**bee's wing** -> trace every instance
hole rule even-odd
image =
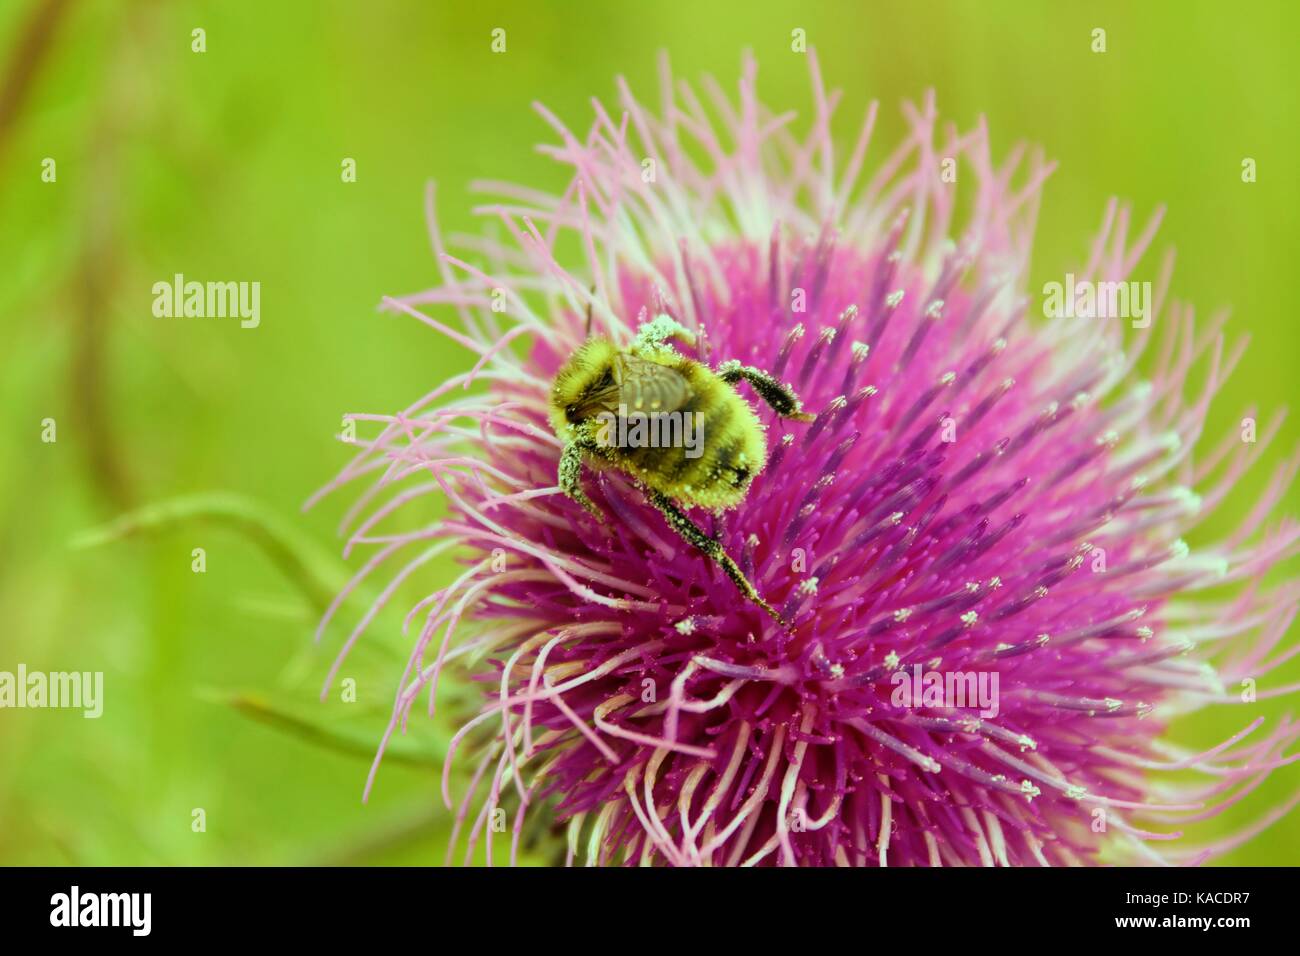
[[[661,413],[674,411],[682,407],[689,401],[693,394],[687,379],[677,370],[628,353],[618,355],[615,361],[619,386],[618,401],[631,412]]]
[[[579,419],[592,418],[603,413],[617,414],[620,397],[619,385],[612,383],[608,386],[600,388],[583,398],[576,406],[575,413]]]

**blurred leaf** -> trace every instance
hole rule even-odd
[[[256,544],[322,615],[347,579],[347,571],[341,560],[335,558],[281,517],[257,502],[237,494],[217,492],[186,496],[146,506],[126,514],[105,525],[85,531],[70,542],[72,548],[98,547],[143,532],[153,531],[188,521],[204,521],[232,528]]]
[[[310,743],[369,762],[375,756],[377,742],[380,738],[372,721],[332,717],[323,712],[308,717],[293,707],[274,702],[254,691],[207,691],[202,697],[229,705],[245,716]],[[414,731],[404,735],[396,734],[385,751],[384,761],[439,769],[447,751],[448,737],[432,730],[432,725],[426,722],[413,722]]]

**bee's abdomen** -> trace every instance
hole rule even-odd
[[[684,504],[714,509],[732,507],[744,498],[753,479],[762,470],[766,457],[766,446],[762,426],[753,410],[732,388],[701,367],[696,374],[695,395],[680,411],[692,416],[695,447],[641,448],[629,457],[645,484]]]

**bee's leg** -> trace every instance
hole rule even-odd
[[[802,411],[802,402],[794,392],[769,374],[755,367],[742,365],[739,361],[731,360],[719,365],[716,372],[725,381],[731,384],[735,384],[742,380],[749,382],[759,396],[781,417],[804,422],[813,421],[817,416]]]
[[[665,314],[661,314],[640,327],[632,346],[633,351],[642,350],[652,351],[661,348],[669,348],[666,343],[669,338],[679,339],[689,345],[695,345],[696,335]]]
[[[718,564],[745,597],[759,606],[783,627],[789,626],[776,610],[768,604],[730,556],[725,551],[719,541],[709,536],[689,519],[670,498],[659,492],[647,489],[647,495],[650,503],[663,513],[670,527],[686,541],[693,545]]]
[[[565,495],[577,502],[596,518],[603,522],[604,516],[596,505],[582,490],[581,480],[584,469],[583,454],[593,446],[585,438],[575,438],[567,443],[562,452],[558,468],[558,479],[560,488]]]

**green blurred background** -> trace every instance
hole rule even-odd
[[[467,364],[468,354],[407,319],[378,314],[378,298],[436,284],[421,211],[424,182],[435,178],[446,231],[476,230],[468,181],[485,176],[559,190],[565,171],[532,149],[550,134],[528,105],[538,98],[573,126],[586,128],[593,94],[609,100],[617,73],[653,100],[656,51],[667,49],[679,76],[713,75],[733,90],[743,48],[756,52],[763,98],[808,116],[807,59],[790,51],[790,30],[804,28],[830,85],[846,89],[835,132],[848,139],[869,99],[882,100],[880,142],[893,143],[903,128],[897,104],[935,87],[943,116],[965,127],[986,112],[999,155],[1020,139],[1039,143],[1062,164],[1046,188],[1034,272],[1052,278],[1082,258],[1109,195],[1130,199],[1140,220],[1162,201],[1170,207],[1158,244],[1178,246],[1175,294],[1209,312],[1231,305],[1230,331],[1255,341],[1215,410],[1209,431],[1223,435],[1252,403],[1272,412],[1295,399],[1294,267],[1300,256],[1295,160],[1300,153],[1296,8],[1293,3],[801,2],[420,3],[394,0],[154,2],[7,0],[0,7],[0,302],[3,429],[0,476],[0,669],[104,670],[105,715],[95,722],[70,711],[0,711],[0,864],[194,864],[441,861],[450,818],[436,797],[436,764],[447,730],[419,718],[366,806],[359,799],[370,753],[387,713],[405,646],[390,615],[342,673],[358,680],[357,703],[315,701],[321,678],[347,630],[336,624],[318,651],[310,643],[322,590],[343,573],[334,532],[343,498],[302,517],[299,505],[348,458],[335,439],[343,412],[394,410]],[[261,327],[245,331],[234,320],[154,319],[151,285],[180,271],[190,278],[261,281]],[[78,536],[132,510],[181,497],[210,494],[122,539],[74,549]],[[1249,709],[1219,708],[1174,728],[1181,742],[1219,741],[1262,712],[1277,718],[1286,701]],[[1226,862],[1291,864],[1300,860],[1300,822],[1294,814]],[[1290,767],[1198,836],[1246,823],[1300,787]],[[1264,485],[1262,468],[1206,530],[1227,530]],[[1296,446],[1300,428],[1290,421],[1265,461],[1274,466]],[[453,565],[430,565],[419,594],[445,584]],[[1258,182],[1241,183],[1242,157],[1257,159]],[[507,29],[507,53],[490,53],[490,31]],[[1090,52],[1092,28],[1107,29],[1107,53]],[[340,182],[342,158],[357,159],[357,182]],[[57,443],[41,443],[42,419],[57,419]],[[191,572],[191,549],[206,549],[207,573]],[[206,53],[190,52],[193,28],[206,29]],[[44,158],[57,160],[57,182],[41,181]],[[192,809],[206,810],[206,832],[192,832]]]

